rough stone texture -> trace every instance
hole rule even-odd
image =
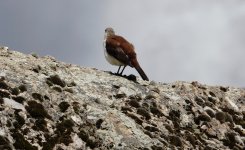
[[[142,81],[139,77],[136,81],[134,76],[124,77],[115,76],[107,72],[100,71],[92,68],[85,68],[70,64],[62,63],[49,56],[39,58],[36,54],[26,55],[15,51],[11,51],[6,48],[0,48],[0,149],[43,149],[47,150],[52,149],[100,149],[104,150],[108,149],[129,150],[135,149],[144,150],[179,149],[244,149],[245,141],[245,90],[231,87],[213,86],[208,86],[195,82],[190,83],[186,82],[176,82],[168,84]]]

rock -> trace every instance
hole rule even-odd
[[[136,108],[140,107],[140,104],[137,100],[133,99],[129,101],[129,105]]]
[[[151,119],[151,116],[148,110],[142,107],[137,109],[137,113],[144,117],[144,118],[148,120]]]
[[[215,118],[215,111],[211,108],[207,106],[205,106],[204,109],[209,116],[213,118],[214,116]]]
[[[243,149],[245,144],[245,123],[244,119],[245,111],[245,89],[230,87],[204,85],[195,81],[190,83],[182,81],[167,84],[165,83],[150,82],[144,81],[140,78],[133,75],[127,76],[118,76],[92,68],[87,68],[61,62],[50,56],[41,57],[36,55],[26,55],[21,53],[0,48],[0,140],[0,149],[98,149],[139,149],[143,150],[178,149]]]
[[[224,123],[226,119],[226,113],[219,111],[221,112],[217,112],[215,115],[217,120],[218,120],[222,123]]]
[[[62,87],[65,87],[66,85],[65,81],[62,80],[59,76],[60,75],[55,74],[57,75],[53,75],[48,78],[47,77],[47,82],[58,85]]]
[[[18,109],[25,110],[24,106],[22,104],[18,103],[12,99],[7,98],[3,98],[4,102],[4,105],[14,109]]]

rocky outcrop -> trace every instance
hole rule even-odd
[[[0,149],[42,149],[46,150],[57,149],[100,149],[104,150],[109,149],[115,149],[130,150],[135,149],[146,150],[177,149],[244,149],[245,139],[245,90],[231,87],[213,86],[208,86],[195,82],[190,83],[186,82],[176,82],[167,84],[161,83],[144,81],[132,75],[128,77],[119,77],[110,73],[91,68],[86,68],[66,63],[60,62],[49,56],[39,57],[33,54],[27,55],[2,48],[0,50]]]

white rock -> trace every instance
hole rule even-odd
[[[225,97],[225,99],[227,103],[228,104],[230,105],[227,105],[233,109],[233,110],[238,111],[239,111],[239,109],[237,105],[230,99],[227,97]]]
[[[22,111],[25,111],[25,107],[21,104],[17,102],[12,99],[7,98],[3,98],[4,102],[4,104],[12,108],[24,110]]]

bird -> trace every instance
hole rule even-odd
[[[135,68],[143,80],[149,81],[149,79],[143,70],[138,62],[134,46],[124,38],[122,36],[116,35],[114,29],[110,27],[109,27],[105,29],[104,40],[103,44],[104,50],[104,54],[106,59],[110,64],[114,65],[119,66],[117,73],[117,74],[122,75],[123,72],[127,65],[128,66]],[[120,73],[120,70],[123,65],[123,67]]]

